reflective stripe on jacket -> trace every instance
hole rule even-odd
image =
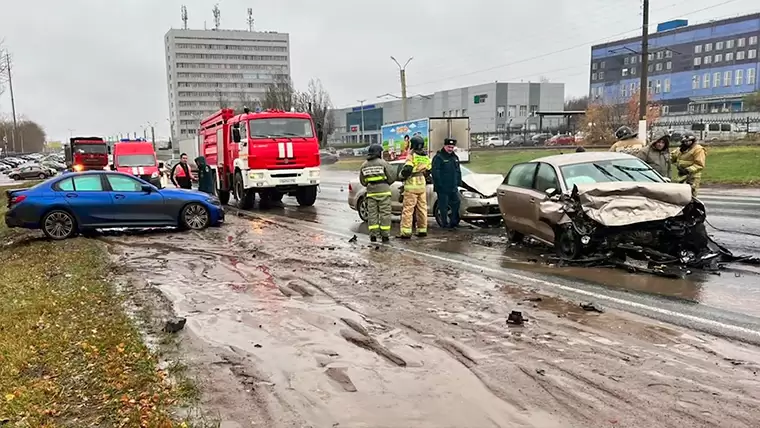
[[[391,196],[391,191],[390,184],[394,182],[396,178],[389,164],[384,160],[380,158],[373,158],[364,162],[360,168],[359,179],[362,185],[366,187],[367,191],[367,197],[380,197]]]
[[[432,167],[430,158],[426,155],[421,155],[416,153],[412,153],[407,157],[404,169],[406,170],[411,169],[411,174],[404,180],[404,190],[416,192],[425,191],[427,185],[425,175]]]

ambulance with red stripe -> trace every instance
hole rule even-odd
[[[136,176],[160,188],[162,187],[159,166],[153,144],[154,143],[143,140],[121,140],[115,144],[112,151],[113,159],[113,163],[111,169]]]
[[[231,109],[223,109],[203,120],[200,125],[199,134],[200,154],[206,158],[207,164],[215,170],[215,187],[222,204],[228,203],[231,194],[242,209],[250,209],[253,205],[257,193],[263,203],[281,200],[284,195],[295,196],[300,206],[311,206],[315,203],[320,179],[320,163],[319,142],[322,138],[321,129],[316,129],[309,113],[269,110],[252,112],[246,108],[243,113],[237,114]]]

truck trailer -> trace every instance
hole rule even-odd
[[[222,203],[227,204],[231,195],[235,197],[240,208],[249,209],[253,206],[256,193],[260,196],[262,203],[281,200],[284,195],[295,196],[300,206],[312,206],[316,200],[320,178],[320,161],[319,144],[321,131],[316,131],[311,117],[308,113],[271,110],[252,112],[247,109],[238,114],[231,109],[223,109],[202,120],[199,131],[200,152],[215,172],[215,189]]]
[[[394,159],[399,159],[404,157],[405,142],[404,137],[408,135],[411,139],[414,135],[421,135],[425,141],[425,147],[432,156],[441,149],[445,138],[452,138],[457,140],[456,152],[461,162],[469,162],[470,154],[470,122],[469,117],[430,117],[385,125],[381,128],[383,147],[389,158]]]

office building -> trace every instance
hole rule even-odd
[[[267,87],[278,77],[290,78],[290,60],[289,37],[288,33],[229,30],[210,30],[170,29],[165,36],[166,70],[172,139],[186,139],[196,134],[200,120],[224,106],[237,106],[251,103],[258,99],[263,99]]]
[[[562,111],[564,107],[564,83],[512,83],[492,82],[479,85],[436,92],[432,94],[411,96],[407,99],[407,120],[431,117],[453,117],[466,116],[470,118],[471,133],[479,134],[505,132],[509,129],[520,129],[524,126],[534,130],[537,126],[538,118],[529,117],[536,111]],[[336,130],[333,139],[348,143],[361,141],[362,135],[367,144],[377,143],[381,140],[380,131],[382,125],[404,121],[402,100],[393,100],[343,108],[335,110]],[[547,119],[543,120],[546,127],[556,125],[563,119]]]
[[[649,59],[647,88],[651,100],[661,105],[663,115],[725,113],[742,111],[744,107],[742,100],[745,95],[759,90],[758,77],[760,62],[758,55],[760,31],[760,14],[754,14],[695,25],[689,25],[684,19],[660,24],[657,32],[650,35],[648,61]],[[641,72],[641,37],[636,37],[592,46],[591,53],[590,88],[590,100],[607,103],[622,103],[629,99],[639,88]]]

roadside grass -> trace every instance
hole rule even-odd
[[[734,185],[747,186],[760,185],[760,146],[736,146],[728,147],[722,146],[720,147],[707,147],[707,165],[703,173],[702,183],[708,185]],[[541,157],[564,153],[572,153],[572,150],[534,150],[526,149],[505,151],[491,150],[471,152],[471,160],[466,166],[476,172],[483,173],[495,173],[506,174],[514,164],[529,161]],[[364,158],[348,158],[340,160],[327,168],[346,171],[357,171]]]
[[[197,389],[169,371],[157,369],[157,357],[144,345],[140,334],[122,307],[123,301],[106,279],[111,269],[105,250],[99,242],[82,238],[56,242],[39,239],[27,232],[9,231],[3,224],[0,228],[0,357],[0,425],[44,427],[68,426],[83,427],[189,427],[191,423],[178,421],[174,409],[198,398]],[[0,215],[6,210],[5,187],[0,189]],[[9,238],[14,238],[12,244],[6,244]]]

